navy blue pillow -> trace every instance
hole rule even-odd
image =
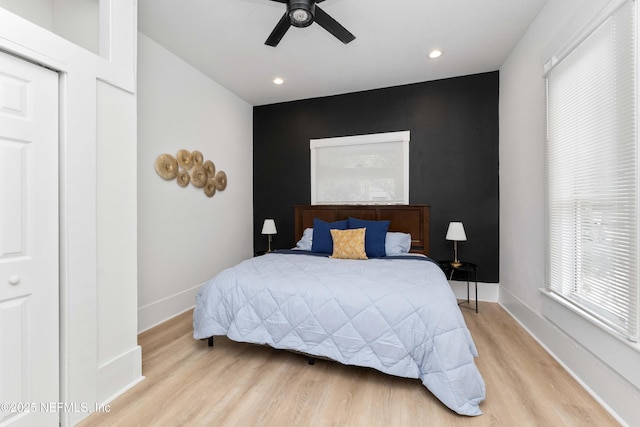
[[[390,221],[386,220],[382,221],[374,221],[362,220],[350,217],[348,220],[348,229],[366,228],[365,235],[365,250],[367,257],[382,257],[386,256],[385,246],[386,236]]]
[[[312,247],[311,251],[317,253],[322,253],[333,254],[333,240],[329,230],[334,229],[343,230],[347,229],[348,224],[348,220],[337,221],[329,223],[320,219],[314,218],[313,229]]]

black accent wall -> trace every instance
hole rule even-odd
[[[310,204],[310,158],[309,141],[313,139],[407,130],[411,131],[410,152],[410,203],[431,205],[431,257],[436,260],[453,258],[453,243],[444,239],[449,221],[463,221],[468,241],[458,243],[459,259],[478,264],[478,280],[484,282],[499,282],[499,228],[498,115],[499,75],[497,71],[486,73],[361,92],[254,107],[253,131],[254,151],[254,246],[256,251],[267,250],[267,237],[260,234],[264,218],[275,218],[278,231],[272,242],[272,248],[289,248],[295,246],[293,206],[297,204]]]

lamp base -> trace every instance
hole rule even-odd
[[[454,268],[458,268],[463,264],[459,261],[458,256],[457,241],[454,240],[454,261],[453,261],[449,264]]]

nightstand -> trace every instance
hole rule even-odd
[[[453,261],[447,260],[442,261],[438,261],[438,264],[445,274],[448,280],[452,280],[456,272],[464,273],[467,284],[467,297],[466,302],[462,301],[458,305],[465,308],[474,309],[478,314],[478,300],[477,271],[478,265],[468,262],[460,262],[460,265],[452,265]],[[473,274],[473,281],[475,284],[475,307],[470,305],[470,288],[471,274]]]

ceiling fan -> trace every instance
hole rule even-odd
[[[317,6],[316,3],[320,3],[325,0],[270,0],[277,2],[287,4],[287,10],[265,42],[266,45],[276,47],[291,25],[302,28],[311,25],[314,21],[345,44],[354,40],[356,37],[347,30],[333,18]]]

